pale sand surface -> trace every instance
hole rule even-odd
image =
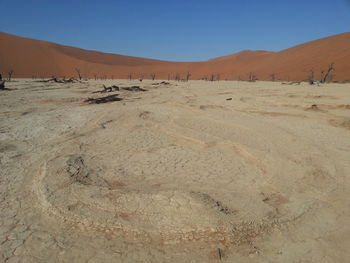
[[[282,85],[276,82],[173,82],[169,85],[151,85],[154,81],[141,82],[121,80],[66,84],[37,83],[30,80],[17,80],[6,85],[13,91],[0,91],[0,262],[305,262],[348,262],[350,255],[350,85],[330,84],[320,86],[298,85]],[[85,98],[105,95],[91,93],[100,89],[102,84],[123,86],[140,85],[148,92],[119,91],[122,101],[96,105],[84,103]]]

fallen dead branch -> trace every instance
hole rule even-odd
[[[68,83],[76,83],[80,82],[81,84],[81,81],[77,79],[73,78],[67,79],[61,79],[54,77],[53,78],[46,80],[40,80],[36,82],[42,82],[49,83],[47,82],[63,83],[63,84]]]
[[[119,91],[120,89],[118,86],[114,85],[113,85],[109,87],[105,87],[107,86],[103,85],[103,90],[92,92],[95,93],[104,93],[116,91]]]
[[[94,93],[106,93],[110,92],[123,90],[137,92],[141,91],[142,92],[146,91],[148,90],[138,87],[140,86],[123,87],[119,87],[115,85],[114,85],[107,87],[104,84],[103,86],[103,90],[101,90],[93,92]]]
[[[99,98],[88,98],[85,102],[98,104],[112,102],[116,101],[120,101],[123,99],[116,97],[120,94],[115,94],[111,95]]]
[[[138,86],[132,86],[130,87],[123,87],[122,89],[124,90],[137,92],[140,91],[144,92],[148,90],[141,88]]]
[[[301,82],[283,82],[280,84],[285,85],[300,85]]]
[[[151,85],[170,85],[170,83],[165,81],[163,81],[159,83],[154,83]]]

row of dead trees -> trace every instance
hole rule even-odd
[[[328,65],[327,70],[321,70],[320,75],[320,80],[315,80],[314,70],[310,70],[307,77],[307,82],[312,85],[316,82],[322,83],[331,82],[333,77],[332,73],[335,69],[334,66],[334,62]],[[182,77],[178,72],[174,76],[174,81],[189,81],[192,74],[188,72]],[[207,81],[220,81],[220,74],[211,74],[210,77],[206,76],[200,79]],[[248,82],[254,82],[258,79],[253,72],[249,72],[248,77]],[[95,72],[93,75],[95,80],[106,80],[108,75],[98,76]],[[75,70],[79,80],[81,81],[83,78],[80,68],[75,68]],[[7,76],[7,81],[11,81],[15,70],[9,70]],[[275,82],[276,78],[276,74],[270,74],[270,80]],[[150,74],[150,79],[155,80],[156,78],[156,73]],[[131,73],[127,76],[129,80],[134,80],[133,76]],[[169,82],[172,78],[171,74],[168,74],[168,80]],[[139,79],[141,82],[144,78],[143,75]],[[2,80],[2,76],[0,73],[0,81]],[[114,77],[112,74],[111,78],[114,79]],[[239,80],[242,80],[239,76]]]
[[[177,81],[189,81],[191,76],[191,73],[189,72],[187,72],[185,76],[185,78],[181,78],[181,75],[178,73],[177,72],[174,76],[174,80]],[[151,75],[150,73],[150,78],[153,82],[156,78],[156,75],[157,74],[153,73]],[[129,81],[134,79],[132,74],[130,73],[128,76]],[[168,81],[172,79],[172,78],[171,74],[168,74]],[[144,78],[144,75],[137,79],[139,79],[141,82]]]
[[[201,80],[210,81],[220,81],[220,74],[212,74],[208,77],[209,76],[203,76],[205,77],[201,78]]]

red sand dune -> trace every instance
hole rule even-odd
[[[0,72],[5,76],[10,69],[14,70],[14,77],[49,77],[53,76],[62,77],[78,77],[75,68],[79,69],[84,78],[104,77],[109,78],[128,78],[129,74],[134,78],[150,78],[151,74],[156,74],[156,78],[166,79],[170,76],[172,80],[177,73],[184,79],[187,72],[191,72],[191,80],[220,75],[220,79],[239,79],[246,80],[251,72],[260,80],[270,80],[273,73],[276,79],[285,80],[306,80],[309,71],[314,70],[316,78],[320,78],[321,69],[326,69],[330,63],[334,63],[333,80],[343,81],[350,79],[350,33],[345,33],[302,44],[279,52],[257,51],[243,51],[235,54],[217,58],[202,62],[171,62],[112,54],[86,50],[43,41],[24,38],[0,32]]]

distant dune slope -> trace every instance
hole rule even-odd
[[[133,78],[150,78],[151,74],[156,74],[156,78],[167,79],[169,76],[172,80],[177,74],[183,79],[189,71],[192,79],[209,78],[213,75],[222,79],[247,79],[251,71],[260,80],[270,80],[273,74],[277,80],[306,80],[309,71],[313,70],[316,78],[320,78],[321,70],[326,70],[330,63],[334,63],[335,67],[333,74],[333,80],[341,81],[350,79],[350,33],[345,33],[302,44],[279,52],[257,51],[242,51],[238,53],[201,62],[171,62],[92,51],[57,44],[49,42],[24,38],[0,32],[0,72],[5,76],[10,69],[15,70],[14,77],[48,77],[52,76],[65,77],[77,76],[76,69],[79,69],[84,78],[104,77],[109,78],[126,78],[131,74]]]

